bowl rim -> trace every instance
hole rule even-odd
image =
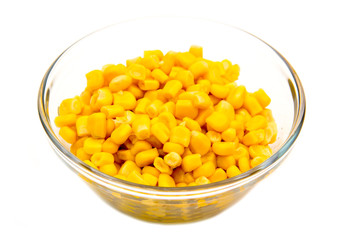
[[[294,117],[292,126],[289,134],[282,146],[265,161],[257,166],[237,176],[220,181],[204,185],[181,187],[165,187],[151,186],[138,184],[113,177],[103,173],[91,167],[76,157],[60,143],[51,126],[49,116],[48,108],[49,98],[49,92],[47,92],[47,84],[51,72],[61,59],[81,41],[99,32],[104,31],[119,24],[154,18],[176,18],[174,17],[141,17],[111,24],[90,33],[79,39],[63,51],[50,66],[46,72],[39,87],[38,98],[38,114],[42,125],[55,151],[69,164],[93,178],[115,188],[120,191],[134,191],[137,193],[150,194],[158,196],[163,195],[168,197],[175,196],[193,195],[220,191],[225,191],[242,185],[265,174],[281,162],[282,157],[287,155],[292,148],[302,128],[304,122],[306,107],[306,101],[303,86],[296,72],[287,59],[274,48],[266,42],[258,37],[238,27],[225,23],[201,18],[185,17],[175,17],[177,18],[199,20],[223,25],[226,27],[240,31],[261,42],[271,49],[287,67],[291,74],[294,82],[289,80],[289,83],[294,102]],[[43,98],[47,95],[47,99]]]

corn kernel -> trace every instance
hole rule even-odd
[[[173,171],[172,176],[176,184],[183,182],[184,182],[184,177],[185,173],[183,169],[180,167],[176,168]]]
[[[196,185],[202,185],[211,183],[209,179],[208,178],[204,176],[202,176],[198,177],[195,181]]]
[[[189,173],[185,173],[184,178],[185,183],[188,184],[189,184],[195,181],[194,177],[193,177],[192,173],[188,172]]]
[[[146,108],[151,104],[151,100],[145,97],[146,98],[139,99],[136,106],[135,111],[135,113],[140,114],[145,114],[146,112]]]
[[[242,143],[247,146],[254,145],[261,143],[265,138],[265,130],[263,129],[258,129],[260,130],[256,130],[248,132],[243,138]]]
[[[209,67],[207,62],[203,61],[196,61],[189,67],[189,71],[193,74],[195,79],[197,79],[202,76],[206,74],[209,70]]]
[[[143,174],[147,173],[152,175],[158,178],[160,173],[160,171],[154,167],[150,166],[145,166],[144,168],[143,166],[142,173]]]
[[[181,126],[178,126],[171,129],[170,142],[177,143],[178,143],[184,146],[184,147],[188,147],[190,142],[190,138],[191,134],[190,130],[185,127]]]
[[[146,139],[150,137],[151,130],[150,123],[150,119],[148,115],[142,114],[137,114],[136,117],[132,123],[132,128],[133,132],[137,138],[138,140],[142,140]]]
[[[141,173],[141,169],[137,166],[135,162],[131,161],[125,161],[122,165],[118,173],[120,175],[127,177],[131,172],[135,171],[139,173]]]
[[[189,52],[197,58],[202,58],[203,56],[203,48],[201,46],[193,45],[192,45],[189,50]]]
[[[198,122],[201,127],[203,127],[205,124],[207,119],[214,111],[214,107],[210,106],[212,107],[210,107],[206,109],[200,109],[197,116],[194,120]]]
[[[262,156],[257,156],[253,158],[250,163],[251,167],[253,168],[264,162],[267,158],[266,158]]]
[[[136,104],[136,99],[132,93],[127,91],[121,91],[113,94],[114,98],[114,104],[122,106],[125,110],[131,110],[135,108]]]
[[[221,168],[217,168],[212,176],[209,177],[209,181],[212,182],[216,182],[221,181],[227,179],[227,175],[225,171]]]
[[[237,146],[236,142],[215,142],[214,144],[213,142],[212,148],[213,152],[218,155],[222,156],[226,156],[231,155],[233,154]]]
[[[249,153],[251,157],[252,158],[256,158],[254,157],[260,156],[265,158],[269,158],[272,154],[272,151],[270,147],[269,146],[259,145],[253,145],[249,147]]]
[[[247,171],[250,170],[250,163],[249,158],[245,157],[243,157],[238,160],[238,164],[239,168],[242,173]]]
[[[103,67],[104,84],[106,86],[108,86],[111,80],[117,76],[125,74],[127,70],[125,66],[122,64],[118,64],[116,65],[112,64],[108,64]]]
[[[147,68],[147,69],[152,70],[159,67],[159,58],[155,55],[149,55],[141,59],[141,64]]]
[[[190,172],[198,168],[202,165],[201,156],[200,154],[191,154],[189,155],[184,157],[182,163],[182,168],[184,171],[185,172]]]
[[[254,96],[247,94],[244,100],[243,107],[253,116],[260,113],[263,109],[259,102],[258,101]]]
[[[94,154],[98,152],[101,152],[102,148],[102,144],[104,141],[104,139],[86,138],[88,139],[85,139],[83,148],[87,154]]]
[[[139,81],[138,84],[139,88],[144,91],[155,90],[159,89],[160,84],[159,81],[150,79],[146,79],[146,80]]]
[[[103,72],[100,70],[94,70],[86,74],[87,82],[87,90],[92,91],[96,90],[100,88],[104,85],[104,79]]]
[[[132,154],[133,155],[135,156],[136,155],[140,152],[147,150],[152,149],[152,148],[151,144],[146,141],[137,141],[132,147],[130,150]]]
[[[135,159],[133,154],[132,154],[130,150],[121,150],[117,151],[117,154],[116,154],[119,160],[126,161],[134,161]]]
[[[244,102],[245,97],[246,93],[246,88],[243,86],[239,86],[234,88],[233,88],[229,94],[228,98],[227,96],[227,101],[235,108],[233,109],[237,109],[241,108]]]
[[[198,109],[193,107],[192,101],[188,100],[179,100],[176,102],[175,113],[176,118],[181,119],[188,117],[192,119],[194,119],[197,117],[198,113]]]
[[[168,79],[169,78],[167,74],[166,74],[160,69],[154,69],[151,74],[152,77],[156,80],[162,84],[164,84]]]
[[[163,147],[163,151],[166,153],[176,152],[177,154],[182,155],[183,155],[184,151],[184,146],[181,145],[177,143],[167,142],[166,142]]]
[[[166,98],[170,99],[176,96],[177,93],[181,90],[182,86],[183,86],[181,82],[177,80],[169,80],[165,85],[163,89],[163,92]]]
[[[206,134],[206,135],[212,143],[217,142],[221,142],[221,134],[215,131],[208,131]]]
[[[156,157],[154,160],[153,164],[156,169],[160,171],[160,173],[162,173],[170,175],[172,174],[172,170],[169,165],[167,165],[163,159],[159,157]]]
[[[189,130],[194,131],[196,131],[200,132],[201,130],[201,126],[194,120],[190,118],[186,117],[183,120],[185,124],[185,128],[186,126]]]
[[[163,57],[161,64],[160,62],[160,68],[165,74],[169,74],[171,70],[175,63],[176,57],[176,52],[170,51]]]
[[[202,92],[193,92],[194,97],[193,100],[194,107],[201,109],[205,109],[212,105],[211,99],[209,97],[206,93]]]
[[[168,165],[173,169],[181,165],[182,161],[182,160],[181,156],[177,153],[175,152],[171,152],[167,154],[164,157],[164,162]]]
[[[230,124],[230,117],[224,112],[213,112],[206,120],[207,126],[218,132],[222,132],[228,128]]]
[[[155,176],[151,174],[147,173],[143,173],[142,176],[143,180],[149,185],[152,186],[156,186],[158,181],[158,177]]]
[[[153,148],[151,149],[139,152],[135,157],[135,161],[138,167],[143,167],[149,165],[153,163],[155,158],[159,156],[158,150],[155,148]]]
[[[259,90],[255,92],[252,94],[257,100],[263,108],[265,108],[270,104],[271,100],[269,96],[267,95],[263,89],[259,89]]]
[[[249,154],[248,147],[244,146],[246,145],[240,144],[239,144],[237,148],[236,148],[234,153],[233,155],[235,159],[239,159],[243,157],[247,157],[249,160]]]
[[[232,127],[228,128],[227,130],[223,131],[221,135],[223,140],[227,142],[231,142],[235,140],[236,136],[236,129],[234,128],[230,128]]]
[[[214,174],[216,168],[213,162],[208,161],[199,167],[194,170],[193,171],[193,176],[195,179],[199,177],[204,176],[208,178]]]
[[[146,112],[149,116],[151,118],[157,117],[160,112],[160,110],[163,104],[163,102],[157,99],[153,101],[146,107],[145,112],[146,110]]]
[[[196,59],[194,55],[193,55],[189,52],[180,52],[176,54],[176,59],[180,66],[187,69],[194,63]]]
[[[114,156],[112,154],[105,152],[95,152],[91,157],[91,162],[95,164],[94,165],[98,167],[101,166],[108,164],[113,164],[114,162]]]
[[[130,125],[126,123],[125,123],[121,125],[112,132],[111,137],[112,140],[115,144],[120,145],[124,143],[128,138],[130,135],[132,131],[132,129]]]
[[[228,86],[230,85],[228,85],[212,84],[211,87],[210,93],[214,95],[216,97],[221,99],[225,99],[228,95],[231,89],[232,88]]]
[[[227,170],[226,173],[227,171],[227,176],[230,178],[234,177],[242,173],[237,166],[233,165],[234,166],[230,166]]]
[[[107,152],[113,154],[117,152],[119,147],[118,145],[113,142],[111,138],[107,138],[103,143],[102,146],[102,150],[103,152]]]
[[[54,121],[55,125],[60,128],[61,127],[66,126],[70,126],[75,125],[77,117],[76,118],[76,114],[70,113],[72,114],[60,115],[62,116],[57,116]]]
[[[133,171],[129,173],[127,177],[127,180],[131,182],[139,184],[148,185],[145,181],[143,177],[140,172],[135,171]]]
[[[106,137],[107,129],[106,115],[104,113],[100,112],[96,113],[94,113],[89,116],[87,120],[87,128],[93,138],[104,138]]]
[[[158,123],[153,124],[151,128],[151,131],[152,135],[156,137],[161,143],[165,144],[168,140],[170,136],[170,131],[168,127],[163,123],[161,122],[156,122]]]
[[[105,164],[107,165],[103,165],[99,167],[99,170],[104,173],[113,177],[118,173],[118,171],[115,165],[113,164]]]
[[[183,87],[187,88],[193,85],[194,85],[194,76],[191,71],[186,70],[182,69],[181,69],[177,71],[174,77],[174,79],[175,79],[179,80],[182,84]]]
[[[143,65],[135,63],[133,64],[131,64],[128,68],[128,73],[133,79],[140,80],[145,80],[146,76],[146,69]]]
[[[85,163],[90,166],[98,170],[98,168],[89,160],[84,160],[84,164]]]
[[[159,175],[158,182],[158,186],[161,187],[174,187],[176,186],[175,183],[174,179],[169,175],[164,173],[162,173]]]
[[[61,127],[59,131],[59,135],[68,143],[72,144],[76,142],[77,138],[77,135],[75,130],[67,126],[63,126],[65,127]]]
[[[90,158],[91,156],[85,152],[83,148],[78,148],[76,154],[76,155],[79,159],[84,161],[85,160],[90,160]]]
[[[172,114],[174,114],[175,110],[175,103],[173,102],[166,102],[160,109],[160,113],[164,112],[168,112]]]
[[[234,157],[232,156],[217,156],[216,161],[217,161],[217,165],[218,167],[223,169],[226,170],[231,166],[236,165],[236,161]]]
[[[189,147],[191,151],[191,152],[200,154],[202,156],[206,154],[210,149],[211,145],[211,142],[209,138],[204,134],[200,132],[196,131],[192,131],[191,133],[191,137]]]
[[[255,130],[266,128],[267,124],[267,121],[265,117],[261,115],[255,115],[255,116],[250,119],[250,120],[246,122],[245,127],[246,125],[246,130],[250,131]]]
[[[132,78],[128,75],[119,75],[112,79],[109,84],[109,87],[112,92],[116,92],[124,90],[128,88],[132,83]]]
[[[118,105],[112,105],[108,106],[105,106],[101,107],[101,112],[105,114],[108,119],[111,118],[122,117],[126,114],[125,113],[124,109],[125,110],[122,106]]]
[[[81,113],[82,109],[82,105],[83,105],[80,99],[81,98],[74,97],[76,98],[71,98],[63,100],[60,105],[58,109],[59,116],[60,115],[73,114],[77,114]]]
[[[176,187],[185,187],[188,185],[186,183],[182,182],[178,183],[177,182]]]

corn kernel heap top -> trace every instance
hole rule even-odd
[[[266,160],[273,153],[268,145],[276,141],[277,129],[271,110],[267,108],[271,101],[267,94],[261,89],[250,94],[244,86],[238,86],[235,81],[239,78],[240,67],[227,60],[217,62],[203,58],[203,48],[198,46],[191,46],[188,52],[178,52],[170,51],[164,55],[160,50],[145,51],[144,56],[125,61],[127,65],[119,64],[105,65],[102,70],[94,70],[86,74],[87,86],[79,96],[63,100],[59,107],[59,115],[55,119],[56,126],[60,128],[59,134],[70,145],[70,151],[80,159],[95,169],[114,177],[144,185],[167,187],[179,187],[200,185],[219,181],[233,177],[254,167]]]

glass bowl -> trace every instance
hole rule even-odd
[[[41,121],[52,147],[60,158],[97,193],[112,206],[122,212],[140,219],[158,222],[182,222],[199,220],[214,216],[241,199],[252,187],[276,169],[283,160],[287,157],[299,134],[303,123],[305,112],[305,98],[302,85],[295,71],[285,58],[272,47],[260,39],[240,29],[220,23],[200,19],[163,17],[151,17],[128,21],[109,26],[90,34],[73,44],[67,49],[55,60],[47,71],[40,86],[38,100],[38,110]],[[80,94],[86,85],[85,73],[95,69],[101,69],[103,65],[125,63],[126,59],[130,59],[142,55],[144,50],[161,49],[164,53],[170,50],[177,51],[187,51],[191,45],[199,45],[203,47],[205,58],[218,61],[228,59],[234,64],[238,64],[241,70],[239,79],[237,83],[245,86],[250,93],[262,87],[273,100],[269,106],[272,111],[278,127],[278,133],[277,140],[271,146],[274,154],[264,162],[256,167],[235,177],[218,182],[205,185],[179,188],[169,188],[145,186],[129,182],[109,176],[88,166],[71,153],[68,146],[58,134],[58,130],[53,121],[57,114],[58,107],[62,100]]]

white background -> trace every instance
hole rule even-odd
[[[341,147],[342,131],[341,112],[342,26],[342,16],[339,1],[214,1],[147,1],[69,1],[31,1],[1,1],[0,6],[0,142],[1,161],[0,182],[0,239],[186,239],[342,239],[341,227],[342,223],[341,171],[342,167]],[[50,147],[38,117],[36,105],[39,84],[47,68],[62,51],[85,34],[112,23],[137,17],[154,15],[193,16],[222,21],[242,28],[263,39],[284,55],[295,68],[304,86],[307,100],[307,111],[304,127],[289,158],[272,174],[258,185],[243,199],[234,206],[214,218],[190,224],[164,225],[143,222],[121,214],[104,203],[73,173],[60,161]]]

